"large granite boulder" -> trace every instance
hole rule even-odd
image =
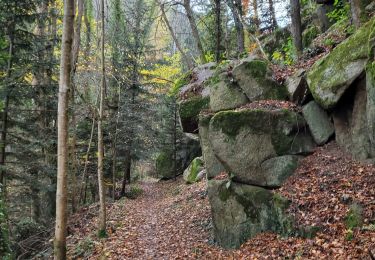
[[[213,78],[210,87],[210,107],[212,111],[218,111],[232,109],[240,106],[245,104],[249,102],[249,100],[237,83],[233,82],[233,80],[227,72],[222,72],[215,78]]]
[[[204,163],[201,157],[196,157],[185,170],[183,174],[183,179],[184,179],[186,183],[191,184],[198,181],[198,175],[204,168]]]
[[[208,194],[211,207],[214,230],[214,238],[219,245],[225,248],[237,248],[245,241],[261,232],[268,231],[276,232],[280,234],[287,235],[292,232],[292,220],[284,213],[289,204],[287,200],[279,195],[275,194],[271,191],[260,187],[231,182],[229,186],[226,181],[210,180],[208,183]]]
[[[209,129],[209,123],[213,115],[214,114],[201,114],[199,118],[199,130],[200,142],[202,150],[203,160],[204,158],[205,167],[207,171],[207,178],[209,179],[213,178],[218,175],[225,170],[224,166],[222,165],[216,157],[214,153],[208,137]]]
[[[232,72],[234,80],[240,87],[246,95],[250,101],[263,100],[271,99],[274,100],[285,100],[287,96],[287,92],[284,86],[279,85],[272,77],[273,75],[272,71],[268,65],[266,61],[252,57],[242,60],[238,65],[234,67]]]
[[[366,112],[368,131],[371,144],[375,144],[375,61],[373,61],[368,64],[366,72],[366,87],[367,97]]]
[[[198,131],[198,116],[201,110],[206,109],[209,107],[210,100],[209,97],[204,97],[200,95],[196,95],[196,96],[186,99],[183,100],[178,102],[178,107],[180,122],[184,132],[191,133],[197,133]]]
[[[164,150],[158,154],[155,164],[156,168],[157,176],[161,178],[166,179],[173,178],[174,176],[174,168],[173,155],[173,151],[169,150]]]
[[[315,141],[319,146],[327,142],[330,137],[334,134],[334,127],[326,111],[323,110],[315,101],[311,101],[303,107],[302,112],[305,119],[308,125],[312,135]]]
[[[212,77],[216,68],[216,63],[208,63],[199,66],[193,69],[193,70],[183,77],[182,82],[181,80],[176,83],[176,85],[182,85],[179,90],[178,97],[178,107],[180,119],[180,122],[184,132],[191,133],[197,133],[198,129],[198,115],[201,110],[209,108],[210,98],[209,100],[210,93],[209,88],[205,86],[206,82]]]
[[[333,112],[333,118],[337,143],[348,152],[352,154],[354,158],[363,160],[375,157],[375,145],[371,140],[371,129],[373,129],[374,120],[372,117],[373,114],[372,107],[367,108],[373,101],[369,100],[372,94],[371,89],[368,93],[366,90],[366,80],[364,76],[355,81],[347,93],[345,93]]]
[[[310,90],[315,100],[325,109],[334,107],[348,88],[364,71],[368,58],[369,49],[368,44],[369,35],[374,23],[375,19],[374,18],[363,26],[353,35],[340,44],[329,54],[315,63],[307,75],[307,79]]]
[[[280,169],[269,167],[265,171],[262,167],[262,163],[272,158],[287,155],[300,155],[307,154],[313,151],[315,145],[306,126],[306,123],[302,116],[296,112],[284,109],[266,110],[268,109],[242,109],[240,110],[223,111],[215,114],[210,121],[208,137],[215,155],[223,165],[227,171],[234,175],[233,180],[243,183],[262,186],[273,187],[280,186],[282,181],[286,179],[285,175],[291,175],[295,168],[288,165],[277,164]],[[275,179],[281,181],[276,183]]]

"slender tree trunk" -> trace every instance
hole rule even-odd
[[[92,124],[90,136],[88,147],[86,153],[84,167],[82,177],[82,179],[80,191],[80,201],[82,201],[85,205],[86,200],[86,196],[87,178],[87,172],[89,159],[91,147],[92,142],[94,133],[95,125],[95,117],[93,114],[92,123]]]
[[[277,28],[278,26],[275,12],[273,0],[268,0],[269,6],[269,10],[271,17],[272,24],[273,30]]]
[[[174,180],[176,180],[177,176],[177,119],[178,121],[177,114],[177,104],[175,98],[173,100],[173,110],[174,116],[173,127],[173,156],[174,162],[173,160],[174,172]]]
[[[215,54],[216,62],[219,63],[221,59],[221,41],[222,35],[221,16],[221,0],[215,0],[215,16],[216,22],[215,20],[216,26],[216,52]]]
[[[196,23],[193,12],[190,5],[190,0],[184,0],[183,3],[186,13],[192,32],[194,39],[196,42],[197,48],[199,52],[202,64],[207,62],[204,50]]]
[[[256,33],[257,35],[260,34],[260,21],[258,7],[258,0],[253,0],[252,5],[253,5],[254,13],[254,21],[256,29]]]
[[[63,31],[61,52],[60,71],[59,93],[58,98],[58,146],[57,155],[58,159],[57,174],[56,208],[56,221],[55,230],[54,253],[55,259],[60,260],[66,259],[66,247],[67,200],[67,181],[68,147],[68,91],[71,85],[71,58],[74,17],[74,0],[65,0],[64,5]]]
[[[1,129],[1,133],[0,158],[0,166],[2,166],[0,170],[0,184],[3,192],[5,192],[5,186],[2,186],[6,183],[4,181],[5,175],[6,173],[4,168],[5,164],[6,156],[6,141],[8,121],[9,95],[9,89],[12,87],[8,85],[6,86],[8,90],[5,96],[4,101],[4,106],[3,111],[1,117],[2,125]],[[6,76],[9,81],[10,78],[12,73],[14,46],[13,32],[14,32],[13,24],[10,24],[12,28],[8,28],[9,47],[8,52],[8,60],[7,67]]]
[[[112,181],[113,185],[112,190],[112,195],[113,201],[115,201],[116,183],[116,178],[117,166],[116,168],[117,160],[117,154],[116,150],[118,126],[120,115],[120,108],[118,108],[116,120],[116,123],[114,137],[112,151],[113,158],[112,159]],[[120,93],[121,88],[119,86],[119,97],[118,102],[120,105],[120,99],[121,91]]]
[[[302,41],[302,32],[301,19],[300,8],[300,4],[299,0],[290,0],[291,12],[291,17],[292,23],[291,27],[292,31],[292,34],[298,58],[301,56],[303,48]]]
[[[105,68],[104,43],[105,39],[104,22],[104,0],[101,0],[101,30],[102,34],[101,43],[101,77],[100,98],[99,107],[98,130],[98,178],[99,194],[100,206],[99,223],[98,229],[99,235],[102,236],[106,234],[106,213],[105,196],[105,192],[103,172],[104,153],[103,132],[103,126],[104,106],[105,84]]]
[[[32,217],[36,223],[39,223],[40,219],[41,211],[41,206],[39,194],[40,191],[38,183],[38,171],[34,169],[33,169],[29,172],[33,179],[32,184],[30,187],[31,191],[32,207]]]
[[[186,63],[189,69],[193,68],[193,63],[191,59],[187,55],[183,49],[170,23],[165,12],[164,5],[158,0],[157,1],[158,5],[160,6],[162,17],[171,35],[173,40],[175,43],[177,48],[181,54],[183,59]]]
[[[350,0],[351,9],[352,21],[356,28],[359,28],[361,25],[361,0]]]
[[[72,211],[75,212],[77,207],[77,169],[76,146],[76,126],[75,103],[75,76],[78,59],[79,54],[81,33],[81,28],[83,12],[83,0],[77,0],[77,7],[78,11],[75,23],[74,32],[72,51],[72,76],[71,74],[72,82],[71,96],[72,110],[72,118],[71,123],[73,127],[72,139],[70,156],[72,165],[71,170],[72,181],[71,186],[72,186],[71,199]]]
[[[124,173],[123,177],[121,193],[121,197],[125,196],[126,188],[126,184],[128,179],[130,175],[131,165],[131,153],[129,149],[126,149],[125,154],[125,162]]]
[[[227,0],[228,7],[229,7],[232,13],[236,31],[237,37],[237,56],[245,51],[244,42],[244,29],[240,16],[242,16],[242,4],[240,0],[234,0],[236,1],[231,0]]]

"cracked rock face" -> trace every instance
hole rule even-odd
[[[315,145],[306,127],[306,123],[301,115],[295,112],[283,110],[243,109],[235,111],[223,111],[215,114],[210,121],[209,125],[208,138],[215,155],[227,171],[233,175],[233,180],[242,183],[267,187],[279,187],[294,171],[297,166],[298,156],[293,155],[301,155],[310,153],[314,149]]]
[[[292,232],[292,221],[284,212],[288,205],[288,201],[279,195],[275,194],[271,191],[260,187],[235,183],[228,185],[226,181],[210,180],[208,183],[208,194],[211,206],[213,220],[215,241],[222,247],[229,248],[238,248],[243,242],[259,233],[266,231],[271,231],[286,235]]]

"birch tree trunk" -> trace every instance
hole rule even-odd
[[[101,75],[100,98],[99,105],[98,128],[98,177],[99,195],[100,207],[98,229],[99,236],[106,236],[106,215],[105,196],[105,192],[103,172],[104,151],[103,134],[103,115],[104,110],[103,106],[104,104],[105,78],[105,71],[104,48],[105,33],[104,28],[104,0],[101,0],[101,30],[102,34],[101,41]]]
[[[64,0],[64,7],[63,30],[61,53],[59,90],[58,97],[58,141],[57,156],[58,160],[57,173],[56,210],[55,238],[54,245],[54,258],[58,260],[62,260],[66,259],[66,248],[67,200],[67,172],[68,150],[68,91],[71,85],[71,56],[74,19],[74,0]]]

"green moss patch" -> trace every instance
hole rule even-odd
[[[350,85],[353,78],[352,66],[361,66],[361,60],[365,60],[368,58],[369,50],[368,43],[370,34],[375,18],[371,21],[364,25],[353,35],[337,46],[331,53],[315,63],[311,69],[307,76],[309,87],[316,101],[325,108],[330,108],[336,104],[346,88]],[[358,65],[353,65],[357,61]],[[360,68],[356,69],[360,72]]]
[[[158,156],[156,159],[156,169],[158,176],[169,178],[173,176],[173,162],[172,157],[173,159],[172,151],[162,151]]]
[[[192,118],[197,119],[198,116],[201,110],[209,108],[209,97],[206,97],[196,96],[187,100],[181,101],[179,104],[179,113],[181,118],[184,119]]]
[[[169,93],[174,96],[178,94],[181,88],[186,85],[191,81],[192,77],[192,71],[189,71],[176,80],[174,84],[170,90]]]
[[[294,112],[284,109],[272,111],[267,110],[263,109],[246,109],[242,110],[237,110],[223,111],[219,112],[211,119],[212,125],[215,129],[220,129],[224,133],[229,136],[233,137],[237,136],[239,132],[242,127],[247,127],[255,133],[264,134],[271,134],[275,129],[284,128],[290,128],[296,125],[304,125],[304,121],[302,117],[298,114]]]
[[[194,159],[189,166],[186,173],[184,173],[184,178],[187,183],[191,184],[197,181],[197,177],[199,172],[203,169],[203,162],[201,158],[199,157],[198,157]]]

